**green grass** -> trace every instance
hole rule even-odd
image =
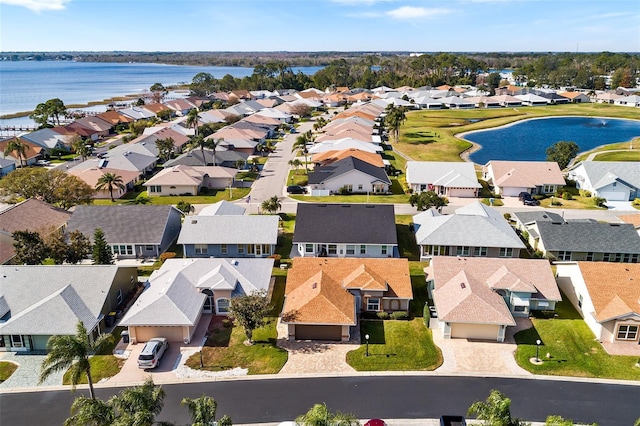
[[[400,131],[400,142],[394,145],[399,150],[417,161],[462,161],[460,154],[471,148],[472,144],[454,136],[464,132],[500,126],[524,119],[540,117],[563,116],[569,115],[582,116],[597,116],[617,118],[637,119],[637,112],[625,107],[602,104],[583,104],[555,105],[543,107],[529,107],[493,109],[412,111],[406,114],[407,119]],[[481,120],[476,123],[471,120]]]
[[[273,308],[270,314],[273,318],[274,317],[278,316],[282,311],[284,300],[286,282],[286,271],[283,271],[285,274],[279,274],[274,278],[276,278],[273,290],[271,296],[271,303]],[[278,268],[279,272],[283,270],[281,270]]]
[[[221,190],[211,190],[209,194],[205,195],[191,196],[157,196],[149,197],[152,201],[148,204],[161,205],[175,205],[180,201],[184,201],[193,204],[211,204],[222,200],[231,201],[240,199],[245,197],[250,193],[250,188],[233,188],[231,196],[229,189]],[[120,199],[116,199],[114,203],[109,199],[96,199],[92,202],[96,205],[109,205],[132,204],[134,199],[141,197],[148,197],[146,190],[145,192],[130,192]]]
[[[293,169],[289,171],[287,181],[287,185],[295,185],[306,186],[308,183],[308,176],[305,171],[304,167],[297,170]]]
[[[630,142],[622,142],[600,146],[593,149],[585,152],[578,155],[574,161],[575,164],[580,161],[584,161],[591,153],[598,152],[604,152],[614,150],[626,150],[630,149]],[[636,138],[633,140],[633,144],[636,148],[636,149],[640,148],[640,138]]]
[[[599,154],[595,156],[594,161],[640,161],[640,151],[627,151],[625,152],[606,152]]]
[[[558,197],[550,197],[540,200],[540,207],[551,209],[583,209],[602,210],[606,210],[606,208],[595,206],[593,197],[572,196],[573,200],[565,200]],[[551,205],[552,200],[556,202],[560,201],[561,205]]]
[[[428,298],[427,287],[423,269],[428,266],[429,262],[409,261],[410,277],[412,286],[413,298],[409,305],[409,313],[412,318],[416,318],[423,317],[424,306]]]
[[[557,304],[556,311],[558,317],[551,319],[532,319],[533,328],[519,332],[515,336],[518,347],[515,354],[516,360],[521,367],[535,374],[573,376],[633,380],[640,380],[640,368],[634,366],[639,357],[629,356],[616,356],[608,355],[596,340],[594,335],[565,296],[563,301]],[[543,365],[533,365],[528,360],[535,356],[537,338],[543,342],[540,348],[540,359],[544,360]],[[551,355],[550,359],[545,358],[547,353]]]
[[[313,196],[297,195],[290,196],[292,198],[301,201],[309,202],[340,203],[358,203],[381,204],[397,204],[408,203],[409,196],[405,194],[389,195],[379,195],[354,194],[350,195]]]
[[[238,367],[247,368],[249,374],[274,374],[279,372],[286,362],[288,356],[286,351],[276,346],[277,335],[276,328],[276,317],[270,317],[264,326],[254,331],[253,335],[255,343],[250,346],[245,345],[246,336],[242,328],[238,326],[227,328],[222,327],[214,328],[202,350],[203,370],[220,371],[232,369]],[[200,369],[200,354],[196,353],[187,360],[186,365],[194,369]]]
[[[346,357],[347,363],[359,371],[417,371],[434,370],[443,363],[442,353],[433,342],[431,330],[426,327],[421,318],[416,318],[410,321],[391,320],[381,321],[377,320],[369,321],[365,320],[361,321],[361,339],[363,343],[358,349],[349,352]],[[369,357],[365,356],[366,351],[365,334],[369,334]]]
[[[6,380],[15,372],[18,367],[19,366],[11,362],[1,361],[0,362],[0,383],[4,382]]]
[[[407,223],[398,223],[396,218],[396,228],[398,240],[398,245],[400,257],[415,261],[419,261],[419,248],[416,242],[415,237],[413,233],[410,229],[410,225]]]
[[[96,355],[90,358],[92,380],[94,384],[105,378],[113,377],[115,375],[120,371],[125,361],[124,359],[118,358],[112,355]],[[67,386],[71,384],[69,371],[67,371],[63,377],[63,384]],[[79,380],[78,384],[87,384],[87,380],[86,375],[82,375]]]

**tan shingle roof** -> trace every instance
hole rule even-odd
[[[311,157],[314,163],[318,163],[322,165],[327,165],[335,162],[347,157],[352,157],[357,158],[374,166],[379,167],[384,167],[382,157],[376,153],[372,153],[352,148],[353,149],[337,150],[332,150],[321,153],[315,154]]]
[[[283,308],[283,322],[315,324],[355,324],[355,312],[354,297],[346,289],[360,289],[372,291],[384,291],[383,297],[413,299],[407,259],[346,259],[324,258],[295,258],[288,274],[285,292],[285,304]]]
[[[633,313],[640,315],[640,264],[600,262],[577,262],[595,309],[595,317],[598,322],[603,322],[626,314]]]
[[[622,215],[618,216],[619,219],[626,223],[632,224],[636,228],[640,227],[640,214],[629,214],[627,215]]]
[[[557,163],[553,162],[527,161],[490,161],[487,165],[487,168],[490,164],[493,172],[493,184],[499,186],[522,187],[534,187],[538,185],[551,184],[564,185],[565,181]]]
[[[28,230],[33,231],[40,231],[52,227],[57,229],[64,225],[71,216],[70,212],[55,207],[37,199],[33,198],[26,200],[7,209],[0,213],[0,229],[11,234],[16,231]]]

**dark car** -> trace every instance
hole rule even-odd
[[[287,193],[292,194],[306,194],[307,192],[306,188],[303,187],[298,185],[291,185],[287,187]]]
[[[519,195],[519,200],[523,202],[524,205],[530,205],[535,206],[540,204],[538,200],[536,200],[532,197],[530,193],[526,192],[521,192]]]

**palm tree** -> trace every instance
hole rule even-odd
[[[28,145],[24,143],[18,138],[14,138],[9,141],[6,146],[4,150],[4,155],[7,156],[15,152],[17,158],[19,162],[20,167],[23,167],[23,158],[26,163],[26,152]]]
[[[165,394],[164,390],[159,386],[156,387],[151,377],[148,377],[142,386],[133,387],[122,390],[120,394],[114,396],[109,400],[109,404],[116,409],[118,415],[114,425],[151,425],[155,423],[155,418],[161,411],[163,407]]]
[[[113,173],[104,173],[98,180],[95,189],[98,190],[105,188],[109,190],[111,201],[114,202],[113,191],[116,187],[121,190],[127,189],[123,182],[122,177]]]
[[[278,196],[275,195],[270,198],[266,200],[263,201],[261,205],[262,210],[275,214],[279,210],[282,208],[282,204]]]
[[[217,402],[211,397],[204,395],[199,398],[194,399],[184,397],[180,404],[188,407],[191,416],[192,426],[204,426],[216,424],[219,426],[229,426],[232,424],[230,418],[226,415],[223,417],[216,423]]]
[[[76,154],[81,156],[82,162],[88,157],[90,153],[90,149],[85,142],[79,135],[75,135],[71,142],[71,146],[73,150]]]
[[[56,335],[51,337],[48,342],[48,346],[50,351],[42,363],[40,377],[40,383],[47,379],[52,373],[68,369],[71,376],[71,382],[74,389],[83,374],[86,374],[91,399],[95,399],[93,384],[90,368],[91,367],[89,359],[90,355],[100,351],[113,342],[113,336],[110,334],[101,334],[92,342],[84,325],[80,320],[76,327],[76,335]]]
[[[212,137],[207,140],[207,146],[211,148],[213,152],[213,159],[212,163],[214,167],[216,164],[216,150],[219,145],[223,142],[224,142],[224,138],[220,138],[216,140],[216,139]]]
[[[195,132],[196,137],[198,134],[198,127],[199,115],[198,117],[199,112],[198,108],[192,108],[187,115],[187,119],[186,119],[185,123],[187,127],[193,127]]]
[[[71,411],[72,415],[64,423],[65,426],[87,425],[96,426],[108,426],[112,425],[115,419],[115,414],[112,406],[108,403],[99,399],[94,399],[81,396],[75,399],[71,407]]]
[[[313,142],[314,138],[310,131],[304,133],[297,137],[294,143],[292,148],[292,152],[296,151],[300,154],[303,154],[305,158],[305,169],[308,173],[308,160],[307,158],[308,154],[307,143]]]
[[[396,107],[392,104],[389,104],[385,109],[387,114],[384,119],[387,127],[394,137],[394,140],[397,144],[399,136],[399,129],[406,119],[405,108],[403,107]]]
[[[296,158],[292,160],[289,160],[288,164],[294,167],[296,171],[296,175],[299,168],[302,164],[302,162],[297,158]]]
[[[321,404],[316,404],[304,414],[297,417],[295,422],[301,426],[351,426],[360,425],[360,423],[353,414],[341,413],[342,412],[331,413],[325,403]]]

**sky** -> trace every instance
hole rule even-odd
[[[325,51],[494,52],[576,52],[640,52],[640,0],[634,0],[21,0],[0,0],[0,51]]]

